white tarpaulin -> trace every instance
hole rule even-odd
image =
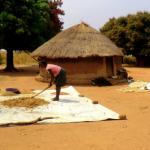
[[[49,101],[49,104],[41,106],[34,108],[22,108],[18,107],[10,108],[0,105],[0,125],[8,124],[10,123],[14,124],[19,122],[23,123],[33,121],[37,119],[38,118],[43,118],[52,117],[51,119],[47,119],[42,121],[37,122],[40,123],[61,123],[74,122],[93,121],[97,121],[111,119],[119,119],[119,114],[99,104],[93,104],[91,100],[89,98],[85,97],[81,97],[74,87],[70,86],[62,89],[61,92],[65,92],[69,95],[60,95],[60,100],[58,101],[54,101],[50,100],[56,95],[52,94],[56,91],[54,90],[47,90],[39,95],[38,98],[41,98],[47,101]],[[0,96],[0,101],[8,100],[20,97],[25,97],[32,96],[29,94],[20,94],[16,96]],[[40,92],[42,90],[35,90],[37,91],[33,91],[36,93]]]

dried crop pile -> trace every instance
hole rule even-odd
[[[33,108],[39,106],[45,105],[49,103],[49,102],[46,101],[42,99],[36,98],[31,98],[27,97],[25,98],[19,98],[3,101],[0,103],[1,104],[8,107],[12,108],[13,107],[20,107]]]
[[[146,90],[145,88],[147,84],[147,82],[141,81],[135,81],[137,82],[130,83],[127,88],[120,89],[122,90],[120,91],[127,92],[142,92]]]
[[[68,93],[64,92],[60,92],[60,95],[70,95]],[[54,93],[50,93],[56,95],[56,92],[52,92]]]

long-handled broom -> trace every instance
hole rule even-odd
[[[40,92],[31,97],[32,98],[36,97],[37,96],[42,93],[49,88],[51,87],[49,86],[48,86],[45,88]]]

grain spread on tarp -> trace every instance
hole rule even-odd
[[[64,92],[60,92],[60,95],[70,95],[68,93]],[[50,94],[56,95],[56,92],[54,92]]]
[[[44,105],[50,103],[42,99],[38,98],[32,98],[26,97],[24,98],[17,98],[9,100],[7,100],[0,102],[0,104],[1,104],[8,107],[12,108],[13,107],[19,107],[34,108],[35,107]]]

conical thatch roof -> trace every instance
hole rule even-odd
[[[105,36],[98,31],[88,25],[84,23],[83,23],[76,25],[61,32],[51,39],[36,49],[32,54],[32,56],[36,57],[41,56],[53,59],[54,58],[76,58],[81,57],[100,56],[100,57],[107,56],[122,56],[123,54],[121,50],[111,41]]]

